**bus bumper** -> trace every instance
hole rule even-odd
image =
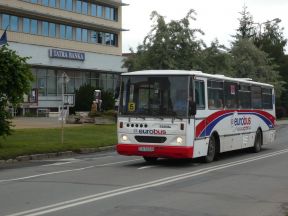
[[[168,158],[192,158],[193,156],[193,147],[189,146],[164,146],[150,145],[122,144],[118,144],[116,147],[117,152],[122,155],[133,156],[144,156],[149,157]]]

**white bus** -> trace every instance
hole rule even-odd
[[[273,142],[275,138],[275,95],[273,85],[255,82],[248,78],[232,78],[221,75],[213,75],[195,71],[167,70],[151,70],[126,73],[122,73],[119,110],[117,124],[118,137],[117,152],[122,155],[134,155],[141,156],[147,161],[152,162],[160,158],[194,158],[203,157],[205,162],[212,162],[219,153],[238,149],[249,148],[255,152],[259,152],[263,144]]]

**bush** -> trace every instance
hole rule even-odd
[[[286,117],[287,114],[286,109],[285,107],[277,107],[276,110],[276,118],[278,119],[282,119],[280,118]]]

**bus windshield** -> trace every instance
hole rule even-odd
[[[158,116],[163,117],[167,116],[172,117],[186,117],[188,114],[188,76],[179,76],[176,75],[172,76],[123,76],[121,84],[121,91],[120,106],[119,111],[121,115],[130,115],[147,117],[152,116]]]

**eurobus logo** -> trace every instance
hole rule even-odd
[[[136,129],[135,128],[134,133],[140,134],[144,134],[157,135],[164,135],[166,134],[166,130],[159,130],[155,129],[151,130],[147,129]]]
[[[231,125],[234,126],[247,126],[251,125],[251,117],[248,117],[244,116],[242,117],[235,117],[231,118]]]

